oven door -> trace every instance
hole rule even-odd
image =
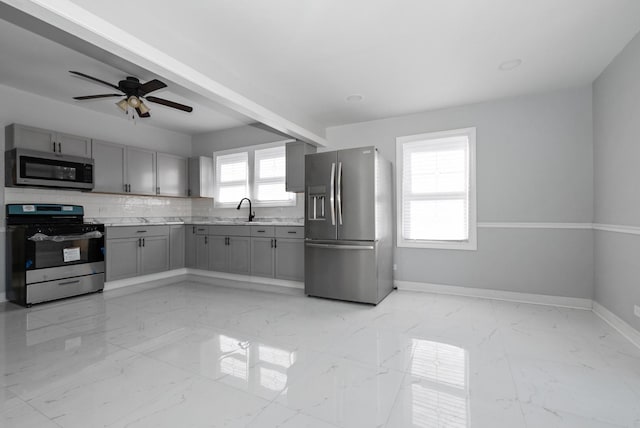
[[[52,225],[47,227],[31,227],[26,231],[25,240],[25,267],[27,278],[26,282],[31,283],[98,273],[104,273],[104,225]]]

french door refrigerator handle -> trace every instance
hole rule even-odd
[[[331,217],[332,225],[336,225],[335,218],[335,176],[336,164],[332,163],[331,169],[330,184],[331,191],[330,195],[330,199]]]
[[[338,162],[337,183],[337,204],[338,220],[338,224],[341,225],[343,224],[342,217],[342,162]]]

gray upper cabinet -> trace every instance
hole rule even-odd
[[[87,137],[77,136],[39,128],[16,124],[11,124],[5,128],[5,142],[6,150],[17,148],[22,148],[46,152],[57,153],[87,158],[91,156],[91,139]]]
[[[157,194],[165,196],[179,196],[184,197],[188,196],[188,159],[186,158],[163,153],[157,153],[156,157],[157,167]]]
[[[188,195],[194,197],[213,198],[213,159],[209,157],[201,156],[197,157],[189,158],[189,188]]]
[[[156,195],[157,191],[156,186],[156,152],[138,148],[126,147],[126,159],[127,183],[129,187],[129,192],[142,195]]]
[[[316,153],[316,147],[300,141],[286,143],[286,191],[299,193],[305,191],[304,187],[305,175],[305,163],[304,156],[309,153]]]
[[[94,177],[95,185],[93,190],[99,192],[121,193],[126,191],[125,185],[126,181],[125,173],[126,153],[126,147],[123,145],[101,141],[93,140],[92,145],[92,156],[94,160]]]

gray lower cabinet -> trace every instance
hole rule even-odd
[[[257,276],[274,277],[274,238],[270,237],[251,237],[251,274]]]
[[[110,281],[170,270],[170,226],[123,226],[121,227],[108,227],[106,234],[106,280]]]
[[[129,238],[107,239],[106,244],[106,280],[110,281],[132,277],[138,275],[140,264],[139,237],[131,237]]]
[[[163,236],[150,236],[142,238],[141,255],[141,263],[140,274],[144,275],[169,270],[169,235],[165,235]]]
[[[275,275],[277,278],[297,281],[304,281],[304,239],[277,238],[275,244]]]
[[[169,242],[170,246],[170,268],[171,270],[185,267],[185,252],[186,238],[185,231],[186,227],[183,225],[170,225],[170,238]]]
[[[195,267],[199,269],[203,269],[205,270],[209,268],[209,257],[210,251],[209,242],[210,240],[208,235],[204,234],[205,235],[196,235],[196,263]]]
[[[304,227],[275,227],[253,226],[251,232],[252,236],[251,241],[252,249],[251,260],[252,264],[251,271],[252,275],[299,281],[304,279]]]
[[[188,268],[194,268],[197,266],[196,251],[196,225],[185,225],[185,266]]]
[[[249,237],[230,236],[228,239],[228,271],[233,273],[244,274],[250,274],[251,265],[250,260],[251,260],[250,249],[251,241]]]
[[[210,242],[208,257],[208,264],[207,268],[214,271],[228,271],[228,259],[227,236],[220,236],[212,235],[209,236]]]

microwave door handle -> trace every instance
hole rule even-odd
[[[332,163],[331,167],[330,184],[330,199],[331,217],[332,225],[336,225],[335,218],[335,176],[336,164]]]
[[[342,215],[342,162],[338,162],[337,183],[337,204],[338,220],[338,224],[341,225],[343,224]]]

